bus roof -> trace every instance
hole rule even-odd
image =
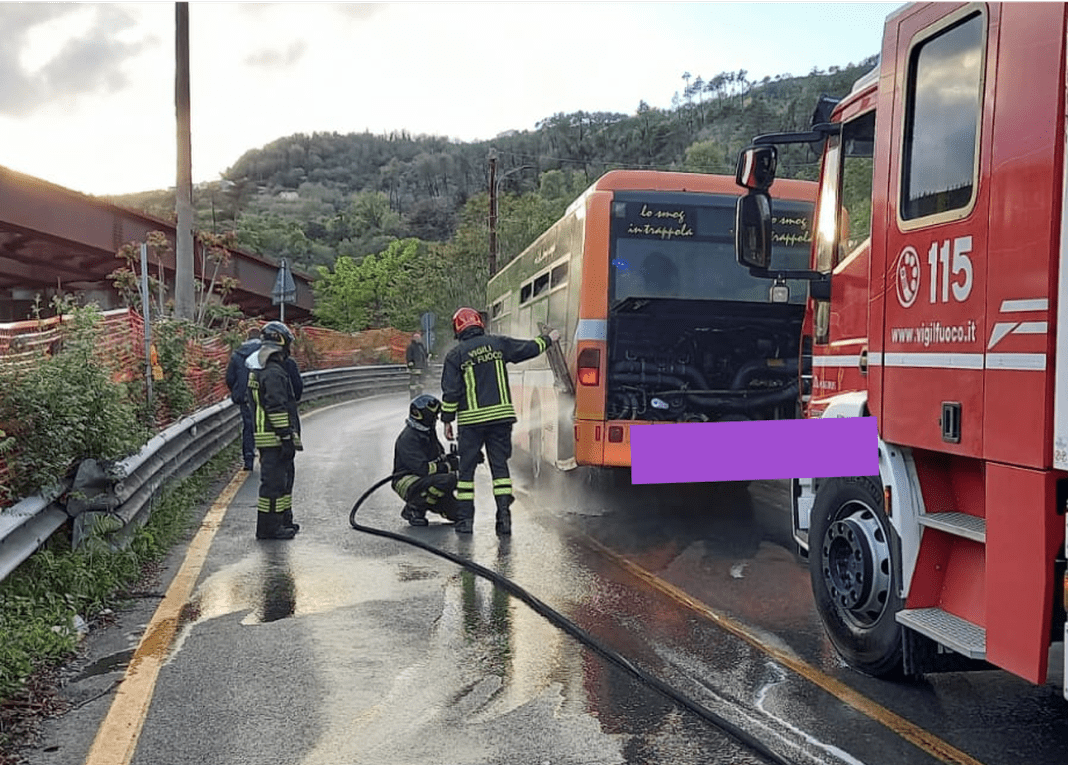
[[[744,190],[737,185],[733,176],[696,173],[637,170],[611,170],[590,186],[590,191],[625,190],[632,191],[665,191],[727,194],[741,196]],[[774,184],[776,197],[809,201],[815,202],[817,186],[815,182],[786,179],[777,179]]]

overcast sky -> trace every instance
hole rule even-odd
[[[350,4],[281,3],[249,5],[191,2],[190,17],[193,181],[215,180],[247,150],[297,132],[384,132],[400,130],[467,141],[488,139],[506,130],[533,130],[537,122],[558,112],[609,111],[633,114],[641,100],[664,109],[684,86],[683,72],[707,79],[723,71],[747,70],[750,79],[843,66],[879,53],[883,18],[900,3],[586,3],[526,2]],[[123,193],[175,186],[175,4],[11,3],[0,4],[0,165],[91,194]]]

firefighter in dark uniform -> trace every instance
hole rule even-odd
[[[415,332],[412,336],[411,341],[406,350],[406,363],[409,373],[409,388],[410,398],[414,399],[422,394],[423,388],[423,380],[428,361],[428,352],[426,347],[423,343],[421,333]]]
[[[295,452],[303,449],[300,438],[300,426],[296,396],[286,362],[295,337],[286,325],[276,320],[265,325],[261,332],[261,347],[249,356],[246,365],[249,371],[248,388],[254,414],[254,440],[260,454],[260,481],[256,535],[258,539],[293,539],[300,526],[293,522],[292,497]]]
[[[257,326],[248,330],[247,339],[232,354],[226,372],[226,383],[231,393],[231,401],[240,407],[242,418],[242,450],[244,470],[248,471],[252,470],[255,454],[255,444],[253,434],[253,419],[251,402],[246,395],[248,372],[246,361],[249,355],[261,346],[260,330]]]
[[[490,468],[497,511],[495,528],[498,535],[511,534],[510,507],[513,501],[512,488],[507,462],[512,452],[511,432],[516,416],[510,392],[505,364],[531,359],[546,351],[559,337],[557,329],[531,340],[518,340],[501,336],[486,335],[482,316],[472,308],[463,307],[453,315],[454,333],[459,343],[446,354],[442,377],[442,420],[445,424],[445,437],[453,441],[453,419],[459,424],[458,442],[460,459],[457,489],[457,522],[454,529],[459,533],[472,533],[474,512],[474,473],[484,445]]]
[[[454,494],[457,484],[458,455],[446,453],[437,436],[436,426],[442,403],[431,395],[420,395],[411,402],[405,428],[395,441],[392,489],[406,502],[401,514],[412,526],[428,526],[427,510],[440,514],[450,521],[455,521],[456,501]]]

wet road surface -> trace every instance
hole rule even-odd
[[[769,656],[780,653],[804,674],[787,672],[779,690],[784,718],[868,763],[925,761],[1051,765],[1068,760],[1068,706],[1061,697],[1062,648],[1051,650],[1051,672],[1046,686],[1034,686],[1003,671],[934,674],[917,681],[889,682],[866,677],[845,667],[826,638],[813,606],[807,564],[793,554],[785,482],[756,482],[750,485],[630,486],[613,488],[592,502],[605,508],[604,513],[573,514],[570,523],[575,534],[591,537],[618,558],[636,563],[641,569],[719,615],[726,615],[763,643]],[[858,721],[834,712],[855,694],[861,695]],[[808,708],[802,686],[814,683],[831,692]],[[761,694],[758,684],[748,690]]]
[[[767,761],[584,647],[490,583],[420,549],[355,531],[347,523],[354,499],[392,468],[392,442],[404,423],[407,397],[380,397],[313,412],[304,417],[305,452],[298,454],[293,514],[303,529],[294,541],[258,542],[254,537],[258,469],[228,503],[164,659],[129,761],[136,763],[742,763]],[[1054,687],[1034,687],[1000,672],[935,676],[921,683],[897,684],[867,679],[844,668],[825,638],[813,608],[806,569],[792,555],[782,485],[587,488],[582,476],[533,480],[520,451],[512,459],[517,492],[511,540],[494,536],[488,470],[478,469],[475,534],[464,538],[442,523],[413,529],[399,518],[400,500],[383,486],[361,507],[360,522],[427,540],[506,575],[613,650],[797,763],[1062,763],[1068,759],[1068,712]],[[81,763],[115,693],[106,693],[80,708],[81,734],[74,719],[50,725],[40,747],[30,754],[30,763]],[[106,688],[123,668],[142,632],[135,628],[110,635],[114,650],[82,681]]]

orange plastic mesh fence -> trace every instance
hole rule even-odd
[[[376,364],[403,364],[411,334],[390,328],[369,330],[351,334],[310,326],[294,327],[295,339],[293,355],[302,370],[323,369]],[[102,313],[103,329],[100,335],[98,358],[116,382],[145,381],[144,321],[140,315],[128,308]],[[224,377],[233,350],[224,337],[188,339],[185,376],[194,395],[196,410],[221,401],[229,394]],[[60,349],[64,316],[0,324],[0,366],[32,366]],[[171,412],[157,404],[156,425],[161,430],[189,412]],[[0,490],[8,487],[7,459],[0,453]],[[2,498],[8,492],[0,491],[0,509],[5,505]]]

